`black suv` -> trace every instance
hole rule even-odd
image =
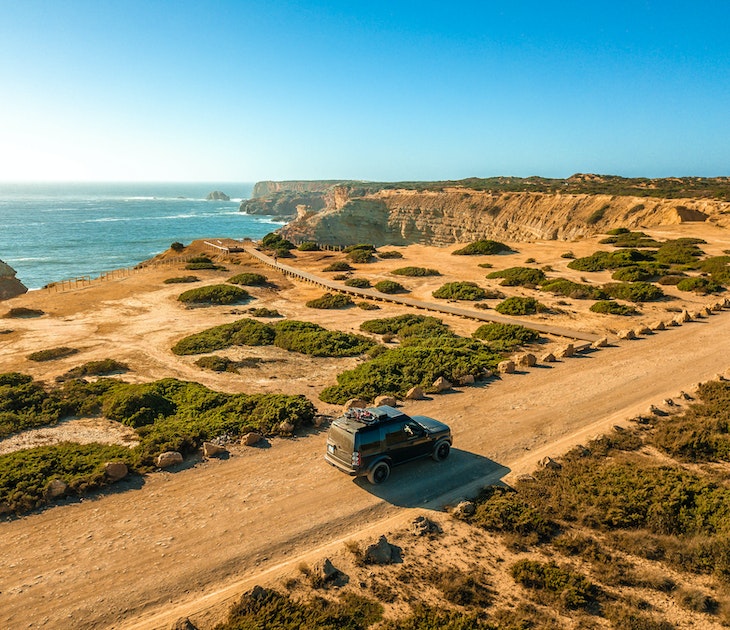
[[[391,467],[418,458],[430,455],[433,459],[440,462],[448,457],[452,441],[450,427],[438,421],[424,416],[410,417],[389,405],[364,409],[350,409],[341,417],[333,421],[328,433],[327,442],[326,461],[351,476],[366,476],[371,484],[381,484],[389,478]]]

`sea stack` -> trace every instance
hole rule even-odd
[[[216,190],[211,192],[207,195],[206,200],[211,201],[230,201],[230,197],[222,191]]]
[[[4,300],[12,298],[27,292],[28,290],[16,277],[16,271],[0,259],[0,300]]]

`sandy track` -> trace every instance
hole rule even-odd
[[[52,509],[0,525],[0,627],[98,628],[163,627],[178,616],[217,606],[282,562],[296,563],[301,556],[388,519],[401,519],[415,508],[434,509],[481,482],[531,470],[543,454],[557,454],[596,433],[727,369],[730,364],[730,315],[727,311],[662,333],[497,381],[407,406],[406,412],[423,413],[448,421],[455,433],[455,456],[442,466],[428,460],[395,470],[387,486],[376,490],[343,475],[323,463],[324,433],[271,442],[270,448],[236,450],[227,461],[211,460],[180,472],[149,475],[142,487]]]

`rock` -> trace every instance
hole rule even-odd
[[[692,400],[694,399],[691,395],[684,391],[680,391],[680,397],[684,399],[685,400]]]
[[[651,415],[660,416],[664,416],[669,415],[665,411],[659,408],[654,405],[650,405],[648,412]]]
[[[451,389],[452,385],[448,380],[441,376],[433,382],[432,387],[437,393],[445,391]]]
[[[263,439],[262,435],[256,432],[249,432],[242,438],[241,443],[246,446],[252,446],[258,443]]]
[[[651,334],[652,330],[647,326],[640,326],[633,330],[637,336],[640,335],[647,335]]]
[[[684,310],[678,317],[679,317],[681,322],[687,322],[691,321],[691,317],[688,311]]]
[[[683,317],[678,315],[671,320],[670,324],[673,326],[681,326],[684,322],[685,321]]]
[[[674,400],[667,398],[669,399],[664,399],[664,403],[669,406],[675,406],[676,404],[674,401]]]
[[[51,499],[60,497],[66,493],[68,489],[68,485],[63,481],[59,479],[53,479],[48,485],[46,489],[46,494],[47,498]]]
[[[206,196],[206,200],[211,201],[230,201],[230,197],[222,191],[216,190],[211,192]]]
[[[170,451],[159,454],[156,461],[156,466],[160,468],[165,468],[179,464],[183,462],[183,457],[181,453],[174,451]]]
[[[295,426],[291,423],[286,421],[282,421],[278,426],[278,430],[280,434],[289,435],[293,433]]]
[[[694,311],[689,314],[691,320],[697,320],[703,318],[702,312],[698,311]]]
[[[405,396],[405,399],[410,400],[423,400],[425,397],[423,390],[420,386],[415,386],[408,390]]]
[[[410,527],[411,532],[416,536],[422,536],[432,534],[440,534],[443,530],[439,524],[421,515],[415,518]]]
[[[16,271],[11,267],[1,260],[0,261],[0,300],[10,299],[19,295],[26,293],[28,290],[16,277]]]
[[[314,575],[320,577],[323,582],[330,582],[336,580],[343,573],[334,566],[329,558],[325,558],[324,561],[317,563],[313,568]]]
[[[713,311],[712,308],[708,307],[704,307],[700,312],[706,317],[713,315]]]
[[[104,471],[107,478],[113,482],[120,480],[127,476],[128,472],[128,468],[126,464],[122,462],[107,462],[104,466]]]
[[[594,348],[602,348],[607,347],[609,342],[607,337],[603,337],[599,339],[592,343],[591,347]]]
[[[185,617],[177,620],[170,628],[170,630],[198,630],[197,626],[192,623],[189,618]]]
[[[463,386],[470,385],[475,383],[475,379],[473,375],[469,374],[468,374],[458,378],[457,383],[458,381],[458,385]]]
[[[558,470],[562,468],[562,464],[558,462],[550,457],[543,457],[538,463],[541,467],[554,470]]]
[[[722,311],[725,305],[724,301],[720,301],[715,303],[711,307],[713,311]]]
[[[631,340],[636,339],[636,335],[634,331],[632,330],[622,330],[617,333],[617,337],[622,340]]]
[[[666,329],[666,327],[663,321],[656,321],[650,325],[650,329],[654,331],[661,331]]]
[[[556,356],[552,353],[546,353],[540,360],[544,363],[551,363],[556,361]]]
[[[555,354],[557,358],[565,358],[572,357],[575,353],[574,344],[570,343],[564,346],[563,346],[557,350]]]
[[[486,379],[492,378],[494,376],[494,372],[493,371],[488,369],[484,369],[481,373],[481,378]]]
[[[522,473],[515,476],[516,481],[521,482],[530,482],[535,481],[535,477],[533,475],[525,473]]]
[[[452,514],[457,517],[465,517],[472,516],[476,511],[476,505],[471,501],[461,501],[452,509]]]
[[[377,543],[370,545],[366,550],[364,556],[366,563],[373,564],[391,564],[394,560],[394,547],[389,543],[384,535],[381,535]]]
[[[376,397],[374,402],[374,406],[386,406],[395,407],[397,403],[396,399],[392,396],[386,395],[383,395]]]
[[[507,360],[499,363],[497,367],[499,373],[505,374],[514,373],[515,371],[515,364],[512,360]]]
[[[358,398],[354,398],[347,401],[344,406],[344,410],[346,411],[353,408],[366,408],[368,405],[367,401]]]
[[[520,355],[517,359],[517,364],[521,367],[532,367],[536,365],[537,359],[535,355],[531,353],[525,353]]]
[[[203,442],[203,453],[204,457],[208,458],[222,453],[226,453],[228,451],[223,447],[211,442]]]

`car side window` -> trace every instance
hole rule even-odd
[[[422,428],[416,422],[410,421],[405,424],[404,429],[405,434],[407,439],[422,436],[424,432]]]
[[[371,430],[360,433],[360,449],[363,454],[374,452],[380,447],[380,431],[376,430]]]
[[[390,426],[386,428],[386,433],[385,437],[386,445],[390,446],[391,445],[397,444],[406,440],[409,436],[405,433],[403,424],[399,423]]]

